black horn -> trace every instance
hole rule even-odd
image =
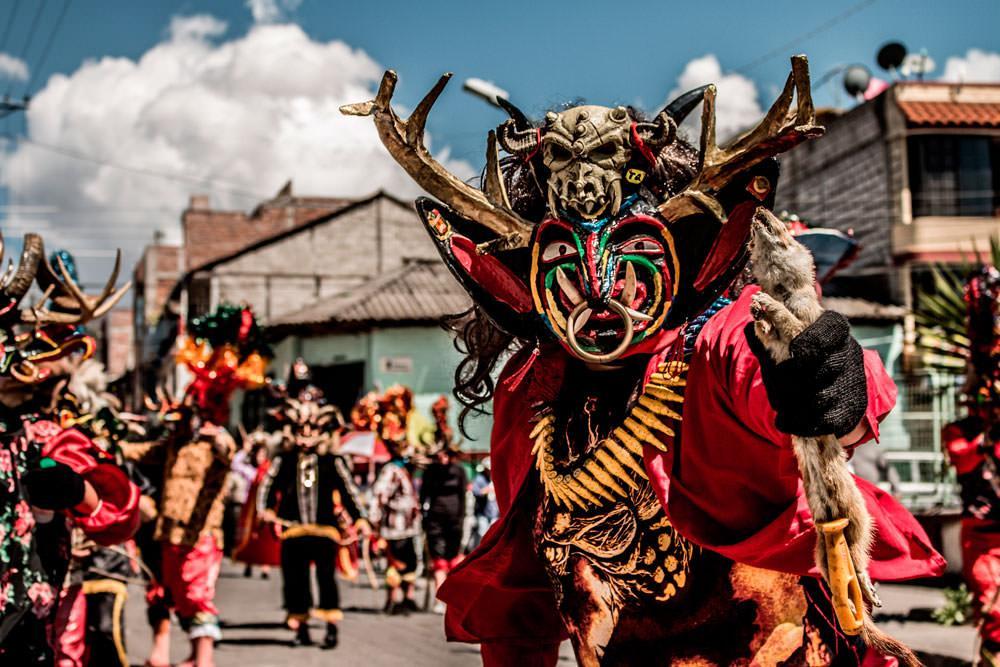
[[[709,84],[696,88],[684,93],[673,100],[661,111],[671,117],[677,125],[680,125],[684,120],[697,106],[703,100],[705,91],[711,84]]]

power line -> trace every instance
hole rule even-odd
[[[20,2],[20,0],[15,0],[2,38],[0,38],[0,52],[4,51],[8,39],[17,14]]]
[[[788,54],[795,46],[824,32],[876,2],[878,0],[863,0],[816,27],[800,35],[740,67],[736,68],[735,72],[744,74],[775,57]]]
[[[71,0],[64,0],[63,6],[50,33],[41,55],[35,66],[31,70],[30,76],[25,88],[25,96],[31,95],[31,85],[37,75],[43,67],[46,61],[56,36],[67,13]]]
[[[90,156],[74,150],[37,141],[23,135],[14,139],[32,146],[71,158],[134,173],[176,181],[203,185],[208,184],[218,191],[223,191],[259,201],[268,199],[271,195],[263,195],[210,179],[190,175],[166,172],[152,169],[121,164],[104,159]]]
[[[23,61],[37,31],[38,23],[45,6],[45,0],[41,0],[38,4],[38,9],[35,14],[28,32],[27,38],[19,53],[18,58]],[[11,89],[11,85],[9,82],[5,95],[9,95]]]

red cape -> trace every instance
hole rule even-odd
[[[794,574],[818,576],[812,561],[816,535],[798,474],[790,437],[776,430],[757,362],[745,339],[744,328],[750,320],[749,299],[756,290],[751,288],[711,319],[698,336],[687,379],[682,433],[668,455],[646,448],[646,472],[676,529],[686,538],[738,562]],[[536,403],[551,401],[562,383],[565,353],[556,348],[521,352],[506,365],[494,397],[494,426],[491,441],[492,474],[502,517],[487,534],[479,547],[451,573],[438,595],[447,605],[446,630],[449,640],[484,643],[505,642],[550,646],[566,637],[543,565],[532,547],[530,507],[514,501],[527,479],[532,466],[531,420]],[[874,579],[888,581],[940,575],[945,564],[913,517],[889,495],[861,479],[857,480],[878,530],[870,571]],[[866,352],[869,400],[866,418],[870,437],[877,437],[878,423],[894,406],[897,390],[874,352]],[[678,337],[676,331],[662,333],[656,354],[649,363],[650,372]]]

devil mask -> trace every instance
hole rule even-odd
[[[0,280],[0,377],[25,386],[39,384],[51,378],[56,368],[51,363],[72,355],[79,361],[90,358],[96,350],[95,340],[83,330],[86,324],[105,315],[127,293],[130,283],[117,290],[115,286],[120,269],[121,257],[120,251],[110,276],[99,296],[83,293],[76,275],[72,255],[64,251],[54,253],[52,260],[46,260],[43,240],[39,235],[29,233],[24,236],[22,253],[16,270],[12,263]],[[34,283],[43,294],[36,304],[25,306],[22,301]],[[4,242],[0,235],[0,261],[3,256]]]
[[[751,219],[758,206],[772,206],[778,173],[774,156],[823,131],[815,123],[806,59],[797,55],[782,93],[758,125],[724,148],[715,139],[715,87],[710,85],[684,94],[649,121],[627,107],[580,106],[547,114],[541,123],[533,123],[513,105],[501,100],[511,118],[487,136],[487,161],[480,189],[462,182],[433,159],[422,142],[427,114],[449,79],[445,74],[405,122],[390,107],[396,81],[395,72],[386,72],[374,101],[341,107],[344,114],[373,116],[384,145],[420,186],[441,201],[419,198],[416,207],[449,268],[494,323],[510,335],[536,341],[554,338],[575,356],[587,362],[603,363],[655,348],[659,333],[686,323],[722,293],[745,266]],[[699,103],[703,103],[700,147],[696,149],[677,137],[676,127]]]

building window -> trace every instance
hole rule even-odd
[[[203,315],[209,312],[211,307],[211,290],[210,279],[194,279],[189,283],[188,292],[188,317],[189,319]]]
[[[914,216],[996,216],[1000,207],[1000,138],[984,136],[936,135],[920,135],[908,137],[909,176]]]

